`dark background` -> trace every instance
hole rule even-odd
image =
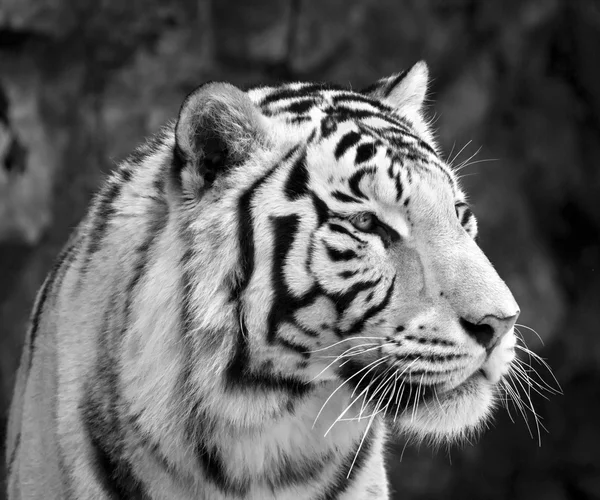
[[[436,451],[408,446],[401,461],[402,441],[391,449],[390,474],[397,499],[472,499],[551,500],[600,498],[600,201],[600,2],[596,0],[212,0],[0,0],[0,416],[5,417],[28,315],[35,292],[72,227],[78,224],[91,195],[107,172],[146,136],[175,115],[184,95],[205,80],[224,79],[240,85],[291,79],[333,81],[356,88],[406,67],[423,57],[429,63],[432,75],[430,112],[446,155],[467,145],[457,161],[465,160],[481,148],[474,160],[494,160],[473,164],[462,171],[482,227],[480,242],[522,306],[520,322],[538,331],[546,346],[525,329],[521,329],[530,347],[550,362],[565,394],[532,400],[548,432],[532,439],[522,418],[512,409],[515,424],[502,409],[490,429],[476,444]]]

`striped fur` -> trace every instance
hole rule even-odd
[[[452,171],[439,155],[422,113],[428,69],[420,62],[410,70],[378,82],[361,93],[323,84],[297,83],[241,91],[227,84],[205,84],[185,100],[176,126],[168,126],[125,161],[108,179],[40,290],[32,316],[10,414],[7,451],[9,498],[138,499],[388,499],[383,450],[389,429],[408,433],[418,438],[454,439],[477,428],[491,411],[495,386],[513,360],[514,334],[505,320],[519,313],[512,296],[474,242],[476,223]]]

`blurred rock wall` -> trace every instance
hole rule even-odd
[[[185,94],[204,81],[222,79],[241,85],[292,79],[330,80],[357,88],[425,58],[432,72],[430,113],[444,151],[455,164],[471,161],[461,172],[480,220],[482,246],[514,292],[523,312],[520,321],[538,331],[545,346],[526,328],[520,329],[531,347],[550,361],[566,395],[545,400],[532,392],[532,403],[549,432],[541,431],[542,448],[538,447],[536,424],[529,411],[532,439],[519,411],[503,412],[477,445],[438,451],[410,446],[396,445],[390,463],[390,475],[397,497],[405,500],[437,498],[550,500],[600,498],[600,338],[600,63],[600,2],[594,0],[282,0],[0,0],[0,415],[5,414],[28,316],[36,289],[106,173],[147,135],[174,116]]]

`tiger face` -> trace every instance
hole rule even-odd
[[[176,131],[176,148],[182,164],[182,200],[194,198],[200,191],[207,200],[202,206],[202,223],[230,249],[221,253],[223,280],[229,282],[232,322],[240,328],[240,344],[226,366],[242,376],[271,374],[309,386],[328,382],[336,392],[344,385],[369,416],[378,415],[419,437],[454,438],[476,428],[489,414],[498,382],[506,374],[515,355],[513,326],[520,311],[511,293],[474,241],[478,227],[453,172],[440,157],[421,112],[427,84],[427,67],[419,62],[410,71],[385,79],[361,93],[328,87],[298,84],[283,88],[258,88],[246,93],[226,84],[208,84],[189,97],[183,107]],[[222,217],[234,207],[235,218]]]
[[[311,175],[310,189],[323,203],[322,223],[309,227],[304,237],[311,242],[306,271],[329,300],[322,303],[319,315],[311,309],[295,312],[298,321],[315,329],[314,318],[320,318],[320,336],[330,348],[317,352],[340,355],[340,362],[327,367],[322,376],[340,377],[378,409],[418,435],[454,436],[477,426],[490,411],[495,386],[507,371],[514,356],[515,337],[512,329],[520,310],[511,294],[475,242],[476,222],[450,171],[433,154],[423,141],[420,167],[398,161],[394,142],[362,134],[359,143],[341,154],[340,146],[348,143],[358,127],[345,123],[338,135],[308,152],[306,162]],[[290,281],[302,273],[298,270],[290,272]],[[370,156],[366,162],[357,161],[362,153]]]

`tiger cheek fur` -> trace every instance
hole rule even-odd
[[[441,160],[422,112],[429,74],[423,62],[358,92],[322,83],[293,83],[244,91],[225,83],[205,83],[185,99],[177,120],[137,150],[111,175],[50,272],[36,299],[11,407],[7,447],[9,498],[270,499],[388,499],[383,449],[390,428],[423,439],[456,439],[479,427],[491,410],[496,386],[509,369],[514,357],[513,325],[519,310],[511,294],[473,240],[478,227],[452,170]]]

